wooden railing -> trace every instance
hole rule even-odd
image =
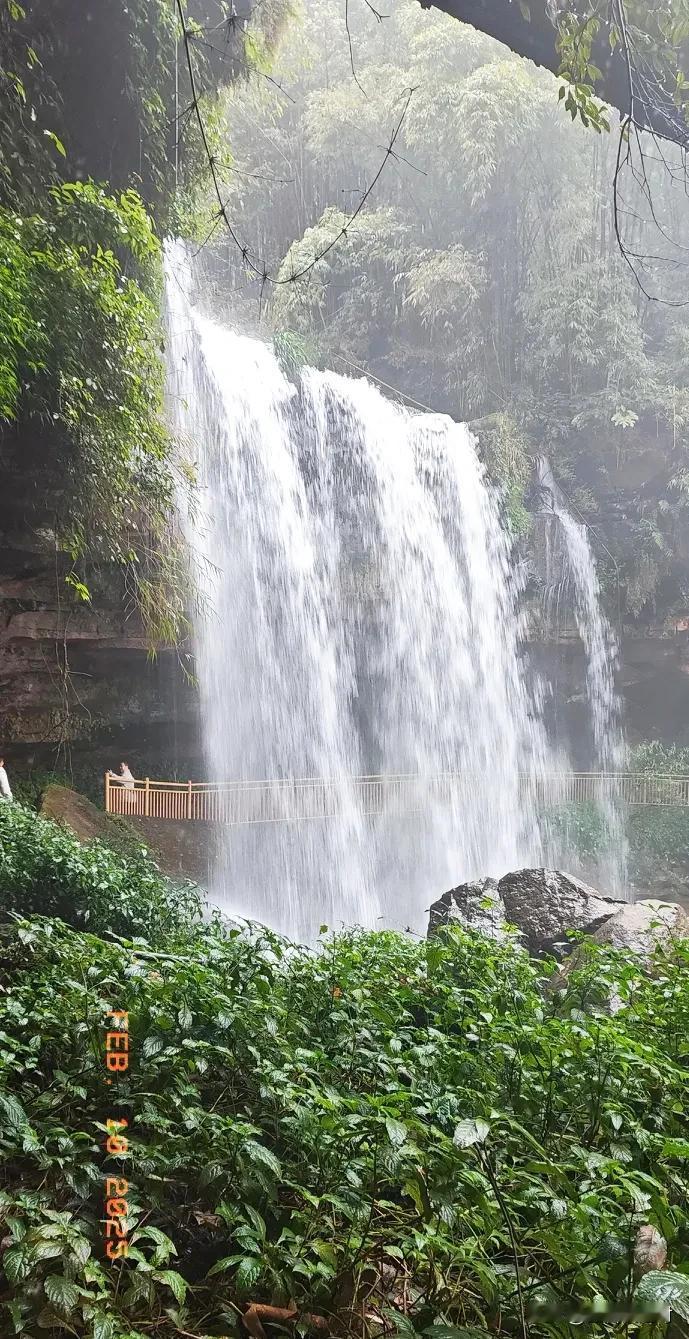
[[[145,778],[127,786],[105,774],[105,811],[129,817],[145,817],[178,821],[207,821],[235,826],[258,823],[290,822],[339,817],[349,812],[391,815],[425,811],[432,803],[460,804],[466,796],[485,789],[488,801],[493,782],[464,773],[448,773],[429,776],[407,775],[227,782],[223,783],[165,782]],[[626,773],[562,773],[540,778],[537,782],[527,776],[520,778],[524,792],[532,796],[537,805],[546,806],[598,800],[608,796],[625,806],[689,807],[689,777]]]

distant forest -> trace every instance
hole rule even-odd
[[[283,281],[308,266],[346,226],[346,235],[297,282],[261,284],[214,213],[211,192],[194,225],[205,239],[204,264],[214,277],[217,307],[235,323],[272,332],[287,367],[302,360],[371,373],[414,402],[476,423],[489,471],[502,485],[515,530],[526,533],[533,457],[545,451],[573,507],[595,529],[594,544],[604,590],[631,630],[666,620],[689,605],[689,550],[684,539],[689,511],[689,393],[685,371],[689,349],[689,276],[681,248],[689,245],[689,210],[672,145],[665,164],[651,151],[646,165],[652,201],[629,175],[620,188],[620,212],[626,245],[645,259],[644,275],[658,300],[649,301],[622,256],[615,236],[612,184],[620,118],[611,112],[611,132],[598,134],[562,113],[558,79],[465,25],[409,0],[390,5],[383,20],[366,7],[350,6],[348,32],[339,0],[316,0],[287,25],[273,60],[226,89],[217,132],[224,145],[219,171],[234,230],[260,264]],[[352,225],[347,224],[380,166],[411,88],[412,96],[380,179]]]

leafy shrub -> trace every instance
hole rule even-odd
[[[627,827],[631,859],[638,862],[648,859],[679,865],[689,866],[689,808],[657,806],[632,809],[628,812]],[[632,751],[629,763],[629,771],[655,774],[659,776],[689,776],[689,749],[653,740],[637,745]]]
[[[10,914],[57,916],[73,927],[88,927],[98,934],[113,933],[129,937],[143,934],[154,944],[172,938],[201,915],[199,894],[191,884],[174,884],[166,879],[143,847],[129,855],[118,854],[98,840],[83,846],[73,834],[19,804],[0,803],[0,918],[6,919]]]
[[[631,810],[628,816],[627,825],[631,857],[636,858],[649,855],[659,860],[689,864],[689,809],[659,806]]]
[[[144,590],[164,585],[174,557],[164,542],[174,485],[168,455],[170,442],[161,417],[163,372],[159,355],[160,335],[156,305],[129,271],[151,284],[160,252],[150,221],[135,191],[126,191],[113,198],[91,182],[54,186],[47,196],[45,216],[24,217],[0,207],[0,420],[31,423],[36,469],[43,463],[46,485],[55,494],[58,545],[76,564],[88,557],[118,564],[125,571],[145,617],[147,608]],[[67,579],[79,599],[89,600],[89,589],[75,571]],[[148,531],[161,541],[157,546],[141,538]],[[147,563],[140,561],[146,547]]]
[[[286,330],[276,332],[273,336],[273,349],[276,357],[284,374],[289,380],[296,381],[301,371],[308,366],[314,367],[319,365],[320,360],[317,346],[315,341],[292,331]]]
[[[652,983],[628,956],[593,952],[562,997],[543,997],[536,971],[523,953],[456,931],[428,944],[386,932],[341,934],[311,954],[267,933],[190,924],[173,953],[107,943],[52,920],[6,927],[0,950],[0,1108],[0,1211],[6,1236],[0,1301],[6,1333],[123,1336],[241,1333],[238,1316],[253,1301],[296,1310],[301,1334],[319,1323],[337,1333],[469,1339],[482,1332],[566,1337],[575,1321],[587,1332],[619,1333],[613,1312],[634,1309],[631,1247],[638,1223],[651,1221],[669,1238],[670,1262],[684,1270],[689,1238],[685,1104],[689,1013],[689,948],[656,961]],[[104,1173],[128,1178],[129,1259],[112,1263],[103,1260]],[[113,1095],[102,1058],[106,1012],[128,1009],[132,1064]],[[105,1121],[114,1113],[128,1120],[128,1155],[105,1161]],[[613,1018],[595,1006],[613,987],[625,1004]],[[675,1273],[671,1296],[680,1316],[685,1273]]]

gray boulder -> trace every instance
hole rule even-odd
[[[651,968],[654,951],[659,946],[669,948],[675,940],[689,939],[689,914],[679,905],[653,900],[644,900],[636,903],[624,904],[591,934],[590,938],[596,943],[618,949],[626,949],[633,954],[643,968]],[[558,971],[549,981],[548,991],[566,990],[571,973],[581,966],[584,959],[582,947],[578,946],[562,964]],[[623,1006],[617,993],[608,996],[607,1009],[613,1015]]]
[[[684,908],[676,904],[653,899],[645,899],[638,902],[620,906],[614,915],[596,930],[592,937],[598,942],[617,948],[628,948],[634,953],[647,958],[651,955],[657,945],[667,946],[677,939],[689,939],[689,916]]]
[[[605,896],[573,876],[562,871],[537,868],[519,870],[505,875],[498,883],[498,891],[504,905],[506,920],[520,928],[525,946],[534,954],[546,952],[567,953],[570,949],[567,931],[584,931],[592,934],[625,904]]]
[[[508,925],[516,926],[525,947],[534,955],[550,952],[567,959],[566,970],[571,971],[580,958],[568,937],[569,930],[583,932],[599,943],[628,950],[649,960],[657,943],[666,944],[677,938],[689,938],[689,913],[677,904],[650,899],[628,903],[606,897],[576,878],[562,871],[538,868],[520,870],[508,874],[498,881],[488,878],[465,883],[447,892],[431,906],[428,934],[432,935],[441,927],[456,923],[499,941],[509,938]]]
[[[454,924],[458,924],[500,942],[505,941],[508,937],[504,906],[498,890],[498,883],[490,877],[466,883],[448,891],[430,907],[428,937],[432,937],[438,929]]]
[[[524,946],[533,954],[555,951],[560,957],[571,950],[567,932],[573,930],[593,932],[625,904],[606,897],[574,877],[561,871],[538,868],[520,870],[507,874],[498,882],[488,878],[465,883],[447,892],[430,907],[429,937],[443,926],[457,923],[499,941],[509,938],[508,925],[517,926]]]
[[[675,940],[689,939],[689,916],[683,908],[676,904],[647,899],[634,903],[619,905],[615,913],[593,931],[590,937],[596,943],[618,949],[627,949],[644,963],[649,964],[657,946],[669,947]],[[561,976],[575,969],[583,956],[578,948],[564,964],[559,974]]]

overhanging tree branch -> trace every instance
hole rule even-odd
[[[518,54],[559,75],[562,67],[561,33],[563,23],[568,15],[582,29],[591,18],[596,20],[596,29],[591,48],[591,62],[598,74],[595,85],[595,95],[625,115],[628,111],[629,88],[625,54],[616,42],[614,29],[618,26],[614,3],[594,3],[575,9],[571,4],[556,0],[531,0],[527,3],[519,3],[515,0],[418,0],[423,8],[436,7],[507,45]],[[689,129],[681,108],[675,101],[675,83],[669,68],[665,76],[648,64],[645,87],[637,86],[635,120],[640,128],[682,145],[689,145]],[[689,54],[681,44],[675,49],[679,68],[689,65]]]

